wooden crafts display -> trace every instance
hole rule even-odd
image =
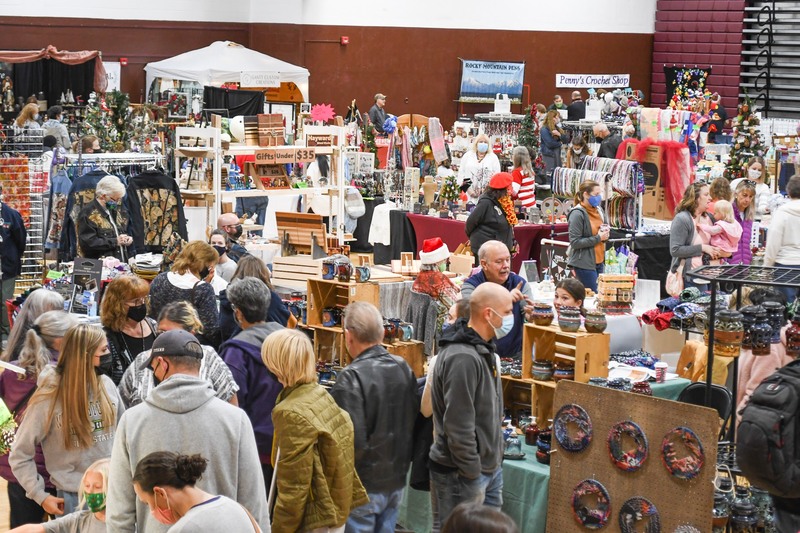
[[[716,470],[718,416],[717,411],[709,408],[569,381],[562,381],[555,390],[555,411],[567,404],[580,406],[589,417],[592,429],[591,441],[582,451],[570,452],[561,447],[554,434],[552,447],[547,519],[547,531],[584,533],[587,529],[576,520],[572,505],[574,489],[587,480],[598,482],[607,490],[610,503],[610,515],[604,531],[620,531],[619,516],[623,504],[631,498],[645,498],[657,508],[662,531],[675,531],[681,526],[690,526],[704,532],[712,531],[713,481]],[[699,439],[704,451],[703,464],[697,476],[691,479],[682,479],[671,474],[667,469],[662,458],[662,441],[669,432],[678,427],[688,427]],[[630,420],[641,429],[646,437],[648,454],[638,471],[626,471],[613,464],[609,453],[608,438],[613,425]],[[622,447],[626,449],[633,447],[632,439],[623,438]],[[641,531],[645,521],[640,521],[632,530]],[[678,452],[682,455],[687,451],[677,446]],[[570,431],[575,432],[575,425],[571,423]]]

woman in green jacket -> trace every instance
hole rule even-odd
[[[351,510],[369,502],[367,494],[357,475],[354,464],[354,444],[353,425],[348,414],[339,408],[327,391],[317,384],[316,361],[311,343],[306,335],[295,330],[284,329],[268,336],[262,347],[262,361],[284,387],[272,412],[274,429],[273,458],[277,483],[277,499],[272,516],[272,533],[303,532],[314,530],[335,532],[344,531],[344,525]]]

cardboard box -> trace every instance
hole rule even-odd
[[[666,206],[665,191],[662,181],[662,148],[658,146],[651,146],[647,148],[644,160],[640,162],[644,177],[645,190],[643,196],[642,216],[662,220],[670,220],[673,218]],[[628,144],[626,148],[626,160],[636,160],[635,153],[637,146],[636,144]]]

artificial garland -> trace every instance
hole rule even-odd
[[[592,479],[587,479],[582,481],[573,489],[572,504],[573,514],[578,524],[588,529],[601,529],[608,523],[610,516],[610,499],[607,489],[599,482]],[[588,507],[584,502],[590,498],[595,500],[595,508]]]
[[[566,404],[560,408],[555,417],[553,423],[553,431],[557,441],[564,450],[572,452],[581,452],[590,444],[592,437],[592,425],[591,420],[588,414],[581,406],[574,404]],[[574,424],[578,427],[575,435],[571,437],[569,433],[569,425]]]
[[[623,421],[613,425],[608,437],[608,447],[612,462],[616,466],[622,470],[628,472],[633,472],[641,468],[648,456],[648,444],[647,439],[644,433],[638,425],[631,421]],[[632,450],[623,450],[622,445],[623,435],[627,435],[633,439],[637,446]]]
[[[704,464],[704,451],[702,443],[694,432],[690,429],[686,427],[676,427],[668,432],[665,436],[662,442],[662,459],[665,466],[672,476],[681,479],[691,480],[698,476]],[[679,458],[675,440],[676,438],[680,439],[684,446],[688,450],[688,455]]]

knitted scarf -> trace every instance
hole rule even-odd
[[[508,194],[498,199],[498,202],[503,210],[508,222],[513,228],[518,222],[514,207],[514,202]]]

